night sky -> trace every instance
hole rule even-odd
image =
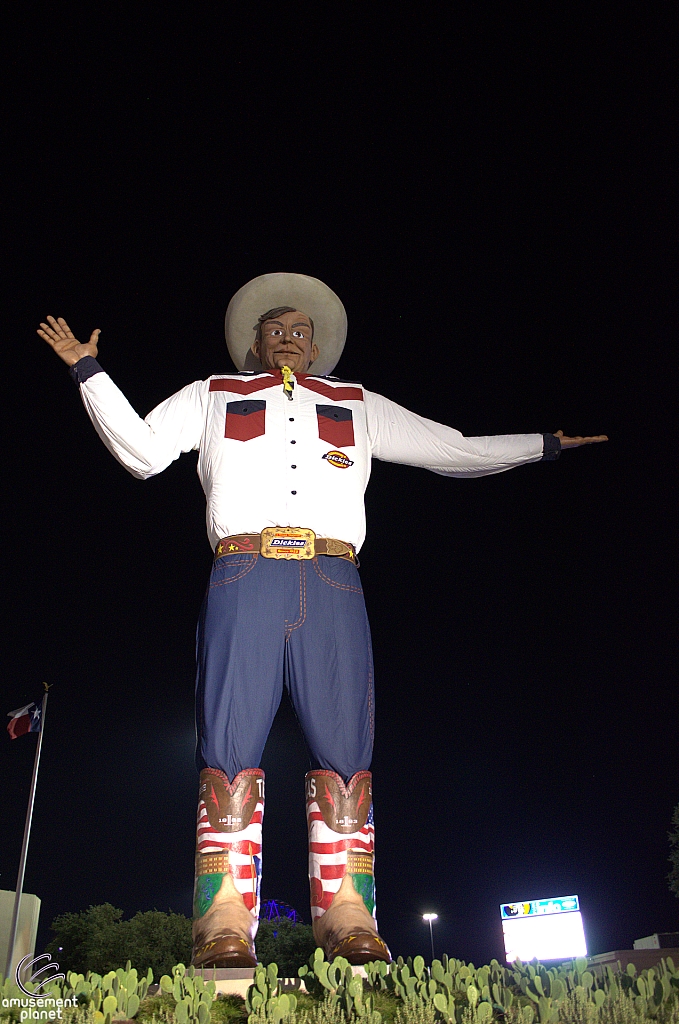
[[[101,327],[100,361],[142,415],[188,382],[232,369],[224,344],[223,315],[231,295],[252,276],[284,269],[322,278],[346,305],[350,335],[336,373],[469,435],[520,432],[608,433],[611,441],[489,478],[456,482],[416,469],[374,462],[361,571],[373,634],[378,701],[374,773],[378,920],[395,956],[429,952],[423,911],[437,911],[436,948],[477,963],[502,954],[499,902],[578,893],[591,953],[629,947],[638,936],[679,929],[679,905],[666,886],[669,818],[678,801],[676,684],[673,674],[671,443],[677,431],[669,394],[676,333],[675,75],[671,65],[671,5],[595,6],[580,16],[567,4],[454,7],[351,5],[203,5],[178,13],[143,5],[75,16],[25,7],[7,48],[9,128],[4,157],[5,311],[2,689],[7,711],[39,697],[42,679],[52,683],[25,888],[42,899],[40,948],[54,915],[108,901],[130,913],[157,908],[190,914],[197,782],[193,760],[194,628],[211,561],[194,452],[145,484],[128,475],[99,442],[63,364],[34,331],[47,314],[65,317],[81,342]],[[309,921],[303,778],[311,763],[285,698],[263,757],[267,780],[263,895],[287,901]],[[0,888],[14,888],[36,737],[0,738],[3,820],[0,836]]]

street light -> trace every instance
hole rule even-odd
[[[433,927],[433,921],[438,920],[438,915],[435,913],[424,913],[423,916],[423,920],[428,922],[430,931],[431,949],[432,963],[434,959]]]

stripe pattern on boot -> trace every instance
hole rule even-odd
[[[206,768],[202,773],[197,818],[196,869],[196,898],[195,915],[201,917],[208,910],[219,887],[224,873],[229,871],[245,905],[255,918],[259,917],[262,843],[262,826],[264,806],[264,774],[259,768],[242,771],[230,785],[224,773]]]
[[[320,770],[308,775],[306,780],[307,816],[309,835],[309,868],[312,920],[317,919],[328,910],[347,872],[351,875],[354,887],[361,896],[368,911],[375,920],[374,847],[374,832],[371,785],[371,772],[357,772],[347,787],[336,773],[325,770]]]

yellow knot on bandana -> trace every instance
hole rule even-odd
[[[285,364],[281,369],[283,381],[283,388],[289,400],[292,400],[293,396],[293,389],[294,383],[290,381],[294,372]]]

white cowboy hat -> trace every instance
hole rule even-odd
[[[310,368],[314,375],[327,375],[333,370],[341,355],[345,343],[347,330],[347,316],[342,302],[330,288],[318,279],[304,275],[289,273],[273,273],[261,275],[250,281],[238,290],[229,303],[225,319],[225,333],[228,350],[238,370],[261,370],[260,363],[251,351],[259,316],[275,307],[288,305],[310,316],[314,323],[314,341],[319,349],[319,355]]]

